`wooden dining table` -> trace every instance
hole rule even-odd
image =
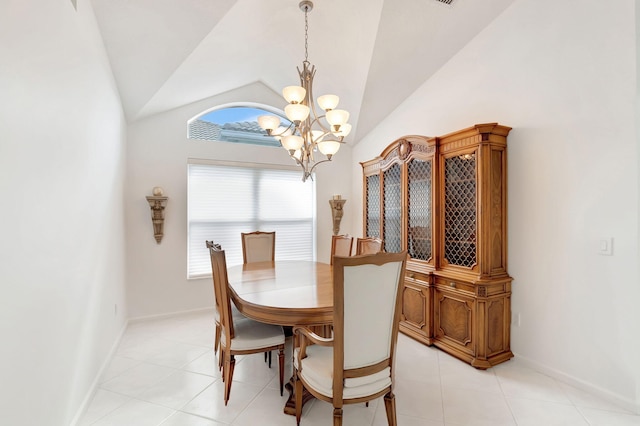
[[[288,326],[301,325],[323,325],[332,323],[333,313],[333,299],[332,268],[330,264],[310,261],[267,261],[228,267],[228,279],[232,299],[241,313],[248,317],[265,323]]]
[[[245,264],[229,267],[227,271],[231,299],[242,314],[252,319],[266,323],[285,326],[305,325],[312,326],[321,335],[328,335],[333,319],[333,290],[332,265],[310,261],[268,261]],[[285,414],[295,415],[295,405],[293,377],[286,386],[290,394],[284,409]],[[303,397],[303,403],[313,397],[306,393]]]

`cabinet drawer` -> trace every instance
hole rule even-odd
[[[427,286],[430,282],[430,277],[428,274],[407,270],[405,274],[405,282],[409,284],[420,285]]]
[[[455,279],[448,278],[442,277],[435,277],[435,285],[438,287],[445,287],[458,292],[462,292],[467,293],[471,295],[475,295],[476,290],[476,286],[472,284],[462,281]]]

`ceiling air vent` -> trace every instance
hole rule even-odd
[[[435,2],[447,5],[452,5],[454,1],[455,0],[434,0]]]

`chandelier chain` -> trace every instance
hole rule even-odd
[[[305,11],[305,62],[308,62],[308,13],[306,8]]]

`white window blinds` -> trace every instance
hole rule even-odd
[[[211,275],[211,264],[205,241],[209,240],[221,245],[225,252],[228,266],[242,264],[241,232],[264,231],[276,231],[275,260],[315,260],[314,228],[315,218],[315,185],[313,181],[301,182],[301,171],[218,164],[200,164],[190,163],[188,167],[188,278],[197,278]]]

